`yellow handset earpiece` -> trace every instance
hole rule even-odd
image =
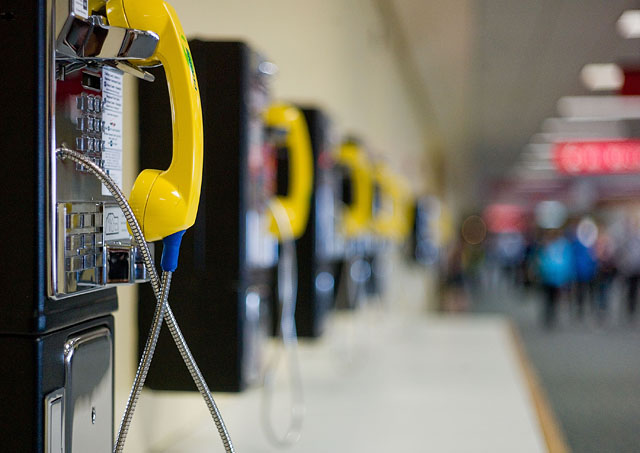
[[[307,125],[302,112],[294,106],[278,102],[267,109],[264,116],[266,126],[284,130],[286,134],[286,144],[289,154],[289,193],[285,196],[276,197],[277,202],[284,208],[290,221],[291,227],[289,232],[281,230],[273,217],[273,212],[270,213],[270,230],[281,240],[296,238],[302,235],[306,228],[309,214],[310,202],[313,186],[313,155]]]
[[[392,203],[393,209],[389,220],[388,235],[389,238],[396,241],[401,241],[409,234],[408,206],[410,198],[409,188],[401,177],[401,176],[387,168],[387,189]]]
[[[107,5],[107,16],[110,25],[152,31],[159,35],[159,40],[155,53],[149,60],[135,60],[137,66],[163,65],[169,88],[173,126],[173,155],[170,167],[166,171],[150,169],[143,170],[136,179],[130,197],[130,203],[147,241],[155,241],[188,228],[195,223],[202,181],[203,142],[202,110],[194,66],[186,37],[173,7],[162,0],[108,0]]]
[[[354,238],[367,232],[372,214],[373,188],[372,185],[372,170],[371,165],[365,153],[357,143],[350,141],[346,141],[339,148],[336,160],[337,163],[349,169],[352,178],[353,202],[347,206],[343,215],[343,234],[348,238]]]
[[[372,221],[374,231],[382,237],[390,240],[399,241],[403,240],[408,234],[410,230],[409,206],[410,198],[410,191],[406,184],[399,175],[395,173],[386,165],[382,164],[378,164],[375,169],[374,176],[374,180],[379,185],[383,202],[383,207]]]

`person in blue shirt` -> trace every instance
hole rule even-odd
[[[545,328],[550,328],[554,326],[556,322],[557,307],[561,293],[565,289],[570,285],[574,278],[574,272],[575,266],[574,259],[574,255],[571,244],[563,235],[562,230],[558,229],[554,229],[545,231],[541,246],[538,251],[537,261],[538,275],[544,294],[544,300],[542,321]]]

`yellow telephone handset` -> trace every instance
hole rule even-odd
[[[411,227],[412,218],[410,214],[410,209],[412,198],[411,192],[407,184],[399,174],[392,174],[392,196],[394,205],[393,222],[393,237],[398,241],[405,240],[410,231]]]
[[[373,190],[372,183],[372,170],[371,165],[366,155],[357,143],[350,141],[346,141],[339,148],[336,161],[340,164],[349,169],[353,182],[353,203],[347,207],[343,215],[343,232],[347,238],[353,238],[365,233],[369,227],[372,213]]]
[[[389,202],[379,214],[372,222],[375,230],[382,237],[396,241],[402,241],[408,234],[410,229],[408,209],[408,205],[410,200],[410,193],[408,188],[400,176],[391,171],[387,166],[383,164],[376,165],[375,175],[375,179],[381,189],[383,198],[387,199]]]
[[[143,170],[136,179],[130,197],[130,203],[147,241],[155,241],[188,228],[195,223],[202,181],[203,151],[203,137],[202,112],[197,81],[190,50],[181,25],[172,6],[161,0],[108,0],[107,5],[107,16],[110,25],[153,31],[160,37],[155,53],[150,60],[135,61],[135,65],[146,66],[161,63],[164,67],[169,89],[173,126],[173,155],[171,164],[166,171],[149,169]]]
[[[414,201],[414,196],[410,188],[405,181],[400,181],[401,194],[400,205],[398,212],[399,234],[399,239],[404,240],[407,238],[411,231],[414,219],[414,213],[412,208]]]
[[[286,130],[286,143],[289,154],[289,193],[285,196],[276,197],[277,202],[285,209],[291,225],[290,231],[281,230],[271,211],[270,216],[270,230],[281,240],[296,238],[302,235],[306,228],[309,214],[310,202],[313,186],[313,155],[307,126],[302,112],[295,107],[282,103],[275,103],[267,109],[264,116],[266,126]]]

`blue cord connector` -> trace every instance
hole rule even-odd
[[[173,272],[177,269],[180,247],[182,238],[186,230],[182,230],[168,236],[163,239],[163,248],[161,260],[161,266],[164,272]]]

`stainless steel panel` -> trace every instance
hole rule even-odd
[[[263,296],[269,292],[268,288],[261,285],[257,285],[248,288],[245,296],[244,307],[244,320],[245,324],[243,341],[245,354],[243,358],[243,375],[246,376],[246,384],[253,385],[259,381],[263,367],[264,356],[265,352],[264,350],[270,329],[270,318],[268,314],[268,304]]]
[[[65,404],[64,409],[65,431],[65,452],[81,453],[85,452],[100,453],[111,453],[113,446],[113,339],[108,328],[100,328],[70,338],[65,344],[64,354],[65,372]]]
[[[105,19],[98,16],[86,17],[85,8],[77,8],[67,0],[53,0],[48,3],[48,56],[49,60],[48,129],[50,147],[47,164],[48,184],[47,244],[48,294],[52,299],[62,299],[77,294],[102,290],[107,283],[105,262],[109,241],[105,241],[103,212],[107,206],[116,206],[113,197],[106,195],[99,181],[82,166],[69,161],[57,160],[55,152],[60,147],[76,149],[101,167],[113,170],[115,174],[120,175],[117,153],[121,151],[121,113],[112,106],[122,106],[121,92],[118,88],[118,74],[112,68],[106,69],[103,65],[114,66],[117,62],[103,58],[132,58],[149,56],[155,49],[158,37],[150,32],[109,27]],[[73,26],[88,26],[89,35],[68,34]],[[104,10],[106,1],[96,0],[90,4],[93,11]],[[68,44],[74,39],[85,40],[70,54]],[[131,261],[128,282],[134,283],[134,263]],[[131,241],[124,227],[124,234],[117,237],[118,241]],[[91,39],[94,45],[99,40],[100,47],[84,45]],[[88,49],[97,50],[96,54],[86,55]],[[56,54],[56,43],[61,45],[59,49]],[[105,150],[106,138],[110,141]]]

